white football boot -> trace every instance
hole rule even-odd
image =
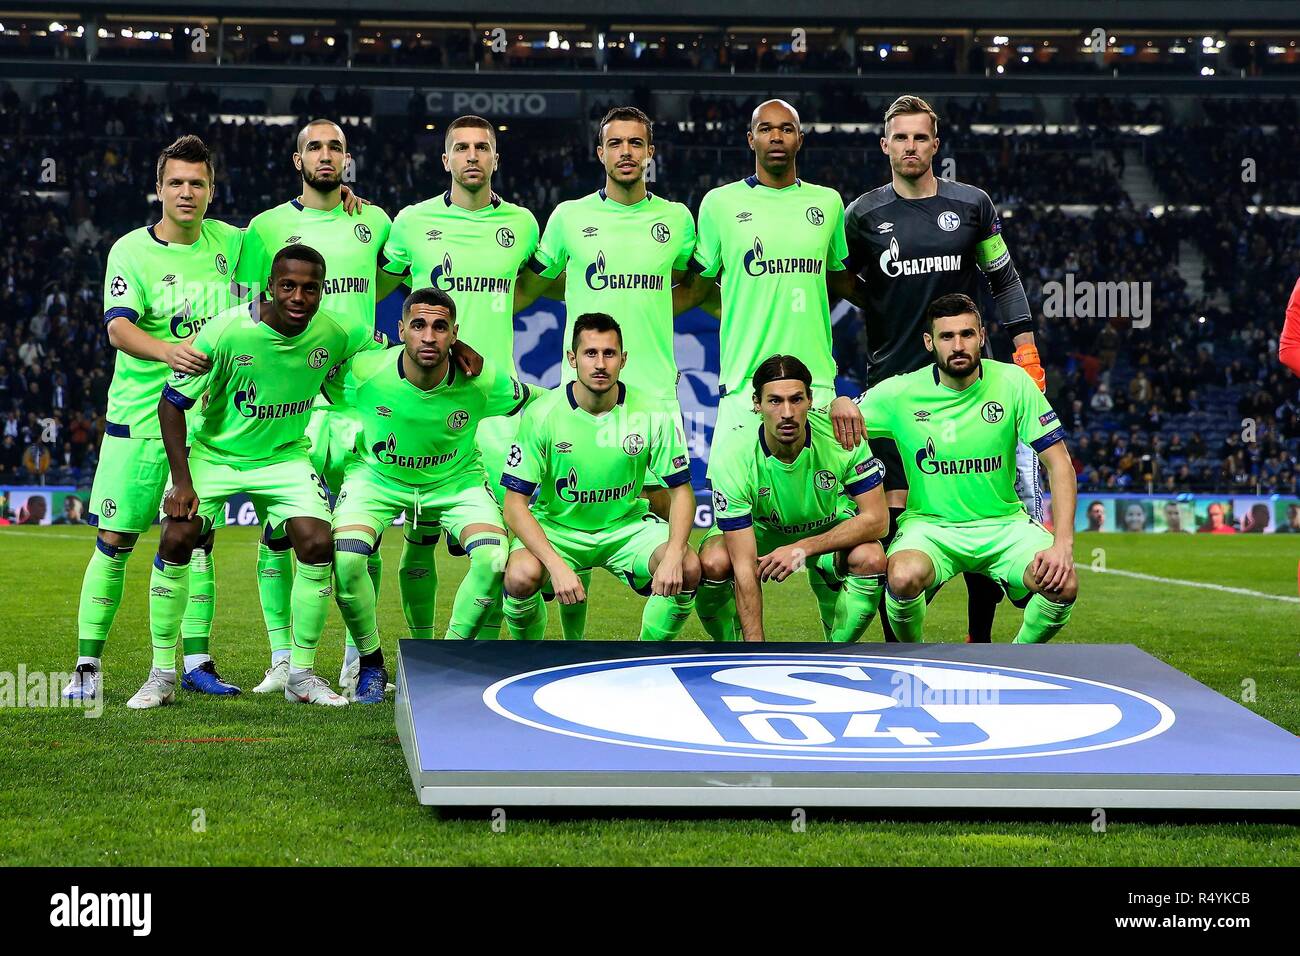
[[[133,709],[148,709],[176,703],[176,671],[164,671],[152,667],[148,678],[138,691],[128,700],[126,707]]]
[[[283,692],[288,682],[290,661],[287,657],[274,663],[272,667],[266,670],[263,681],[253,688],[251,692],[262,694]]]
[[[291,677],[285,687],[284,695],[287,700],[298,703],[304,703],[335,707],[345,706],[350,702],[332,690],[324,679],[312,673],[307,673],[296,680]]]

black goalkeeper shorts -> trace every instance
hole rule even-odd
[[[885,491],[908,490],[908,484],[896,443],[893,439],[882,437],[869,437],[869,442],[873,455],[881,462],[885,469],[883,485]]]

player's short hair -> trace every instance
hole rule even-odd
[[[336,127],[343,136],[345,148],[346,146],[346,133],[338,122],[327,118],[317,118],[309,121],[299,130],[296,139],[296,152],[301,153],[306,141],[307,131],[312,127],[316,125],[330,125]]]
[[[645,112],[638,108],[630,106],[617,106],[608,110],[598,125],[596,132],[596,146],[603,145],[604,129],[611,123],[617,121],[629,121],[642,123],[646,130],[646,141],[647,147],[653,145],[653,121]]]
[[[322,254],[310,246],[300,243],[296,243],[284,247],[277,252],[273,258],[271,266],[271,275],[275,274],[276,268],[280,262],[290,260],[311,263],[319,267],[323,279],[326,274],[326,262]]]
[[[932,135],[938,137],[938,127],[939,123],[937,114],[927,101],[918,96],[908,94],[900,96],[893,101],[884,114],[884,127],[887,135],[889,121],[896,116],[903,115],[926,114],[930,117],[932,126]]]
[[[402,313],[402,319],[404,323],[409,317],[411,308],[416,305],[422,305],[439,306],[447,310],[452,321],[456,319],[456,308],[455,303],[451,296],[443,290],[432,287],[425,287],[411,292],[403,302]]]
[[[760,364],[752,377],[752,383],[755,400],[761,399],[763,386],[774,381],[792,379],[801,381],[810,400],[812,396],[812,375],[806,364],[793,355],[783,354],[774,354]]]
[[[613,332],[617,334],[620,351],[623,347],[623,339],[620,324],[609,314],[598,312],[591,312],[579,315],[574,324],[570,348],[572,352],[577,352],[581,334],[586,331],[603,332]]]
[[[189,134],[180,137],[160,152],[156,167],[156,183],[161,184],[163,180],[163,175],[167,161],[173,159],[185,162],[203,163],[206,167],[210,184],[214,182],[214,167],[209,148],[198,135]]]
[[[928,307],[926,313],[926,321],[932,332],[936,319],[966,314],[974,314],[977,320],[977,325],[982,324],[982,316],[978,307],[971,297],[962,293],[951,293],[935,299]]]
[[[495,132],[495,128],[490,121],[478,115],[468,114],[454,119],[447,128],[444,140],[444,152],[449,153],[452,140],[452,135],[455,130],[468,128],[483,129],[487,131],[495,151],[497,142]]]

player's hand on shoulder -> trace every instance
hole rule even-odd
[[[451,355],[460,370],[469,377],[475,377],[482,373],[484,365],[484,357],[462,340],[458,340],[451,346]]]
[[[199,505],[199,500],[191,484],[187,483],[178,483],[168,490],[163,499],[163,510],[165,515],[170,518],[180,520],[192,520],[197,513]]]
[[[563,605],[570,605],[580,603],[586,600],[586,594],[581,582],[576,573],[566,566],[552,573],[551,580],[553,590],[559,603]]]
[[[373,204],[369,201],[358,196],[348,185],[345,184],[340,187],[340,197],[345,212],[350,216],[360,214],[364,206]]]
[[[836,439],[845,450],[852,450],[860,445],[865,437],[865,423],[859,406],[846,396],[839,396],[830,405],[830,417],[834,428]]]
[[[207,355],[194,349],[192,343],[192,338],[185,341],[176,343],[168,348],[166,358],[166,364],[174,371],[181,372],[187,375],[197,375],[205,373],[211,367],[211,360]]]
[[[758,567],[760,580],[782,582],[792,574],[804,568],[806,564],[806,552],[797,545],[787,545],[778,548],[766,555],[759,556]]]

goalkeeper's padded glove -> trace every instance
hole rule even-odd
[[[1046,392],[1046,377],[1043,369],[1038,351],[1035,345],[1026,343],[1017,347],[1013,355],[1014,362],[1028,373],[1041,392]]]

